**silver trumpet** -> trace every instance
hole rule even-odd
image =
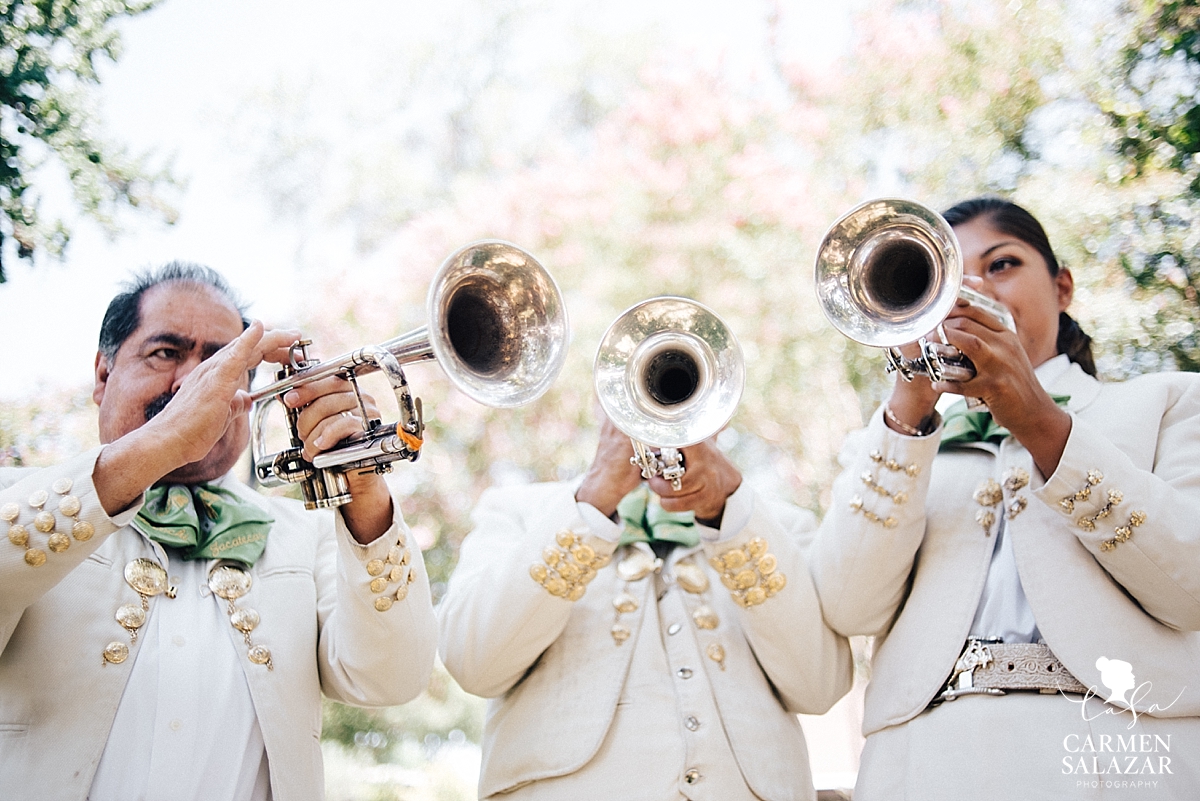
[[[424,429],[421,401],[410,392],[402,364],[436,359],[455,386],[477,402],[505,409],[529,403],[545,392],[563,367],[568,343],[567,321],[563,298],[553,279],[532,255],[511,244],[491,239],[470,244],[448,257],[433,278],[427,296],[428,325],[377,345],[367,346],[323,363],[308,357],[308,339],[293,344],[290,363],[279,371],[275,382],[250,394],[255,403],[251,420],[253,466],[257,480],[265,486],[299,483],[308,509],[335,507],[351,501],[346,473],[368,469],[387,473],[396,460],[414,461],[419,457]],[[309,462],[302,457],[302,444],[297,429],[298,410],[286,409],[291,446],[275,454],[265,454],[263,423],[271,401],[295,387],[335,375],[348,379],[358,397],[362,431]],[[400,410],[399,422],[387,424],[367,416],[356,377],[381,370],[390,382]]]
[[[686,469],[679,449],[702,441],[720,431],[735,412],[744,387],[744,361],[737,340],[723,321],[711,309],[683,297],[661,296],[638,303],[619,316],[604,334],[594,362],[594,386],[604,411],[617,428],[631,438],[634,451],[631,461],[647,480],[661,473],[678,492]]]
[[[932,380],[967,381],[977,373],[974,364],[956,348],[947,344],[941,326],[959,297],[996,315],[1011,330],[1015,330],[1012,316],[1002,304],[962,285],[963,265],[959,244],[949,224],[938,213],[918,203],[899,199],[877,199],[861,204],[837,220],[827,232],[817,252],[815,280],[818,299],[827,318],[844,335],[858,343],[885,349],[888,372],[897,371],[906,382],[921,373]],[[911,360],[902,355],[898,346],[918,341],[921,355]],[[925,335],[936,329],[943,342],[930,342]]]

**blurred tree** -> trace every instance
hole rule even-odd
[[[164,173],[150,174],[143,163],[99,138],[86,89],[98,82],[97,65],[102,58],[117,60],[120,50],[120,35],[109,26],[114,17],[139,14],[160,0],[0,0],[0,284],[7,280],[4,267],[5,239],[15,240],[17,257],[31,259],[37,250],[58,256],[66,245],[70,234],[61,220],[43,221],[39,215],[40,196],[34,189],[38,168],[52,154],[67,173],[77,206],[110,230],[115,228],[114,213],[119,206],[149,207],[172,223],[175,213],[156,193],[170,178]]]
[[[1135,283],[1137,297],[1158,299],[1154,309],[1144,318],[1147,337],[1170,353],[1179,369],[1200,371],[1200,304],[1196,293],[1200,286],[1200,50],[1200,3],[1195,0],[1135,0],[1126,15],[1130,29],[1120,53],[1119,69],[1102,104],[1116,133],[1115,147],[1124,160],[1119,172],[1124,183],[1141,195],[1122,207],[1115,236],[1122,242],[1120,265]]]

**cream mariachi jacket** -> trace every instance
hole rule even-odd
[[[91,479],[99,448],[52,468],[0,470],[0,531],[19,524],[28,532],[28,544],[0,540],[0,794],[7,798],[77,801],[87,795],[142,638],[135,643],[113,617],[120,605],[139,602],[139,596],[124,580],[125,565],[139,557],[161,562],[161,551],[128,525],[117,525],[98,504]],[[426,688],[435,654],[436,631],[423,562],[398,514],[391,530],[366,547],[353,542],[338,516],[305,510],[299,502],[262,496],[227,476],[219,483],[268,509],[276,520],[264,554],[251,570],[254,585],[237,604],[259,611],[262,620],[252,633],[253,644],[269,647],[273,669],[241,660],[268,755],[272,796],[277,801],[321,799],[324,791],[320,743],[322,694],[353,705],[388,705],[406,702]],[[400,583],[373,592],[370,573],[405,559],[414,576],[405,600],[389,604]],[[106,662],[102,654],[110,643],[129,647],[129,657],[119,663]],[[34,525],[36,506],[49,513],[54,531],[43,532]],[[241,633],[228,627],[238,652],[247,651]],[[149,598],[149,615],[169,598],[160,595]],[[133,510],[120,514],[120,521],[132,520]]]
[[[835,483],[833,501],[813,549],[813,572],[827,621],[840,633],[877,635],[864,724],[866,734],[907,721],[922,712],[947,679],[969,633],[988,570],[996,527],[1004,514],[1022,586],[1042,635],[1054,654],[1084,685],[1104,689],[1095,661],[1102,656],[1130,661],[1153,685],[1151,693],[1137,702],[1138,711],[1170,717],[1200,715],[1200,508],[1200,376],[1183,372],[1148,375],[1123,383],[1101,384],[1073,364],[1047,391],[1068,395],[1073,427],[1057,471],[1044,481],[1026,450],[1011,436],[997,446],[979,444],[938,454],[940,430],[924,438],[904,437],[886,427],[879,412],[843,453],[844,471]]]
[[[621,576],[637,576],[636,563],[652,560],[650,548],[641,543],[616,550],[615,544],[590,534],[575,502],[573,484],[557,483],[491,489],[484,493],[474,513],[475,528],[464,541],[459,562],[439,611],[441,654],[448,670],[468,692],[490,698],[484,734],[480,798],[489,797],[545,779],[571,775],[586,767],[591,785],[574,789],[588,797],[604,796],[604,775],[626,774],[634,767],[624,764],[591,764],[613,723],[624,689],[646,680],[630,674],[638,637],[661,637],[657,627],[641,623],[656,602],[654,572],[626,581]],[[655,765],[657,785],[664,775],[678,777],[681,796],[716,800],[722,778],[771,801],[814,798],[805,742],[794,713],[824,713],[851,686],[852,664],[848,642],[825,627],[808,571],[805,553],[816,522],[810,513],[755,498],[750,521],[735,539],[671,556],[681,585],[684,579],[677,562],[688,561],[699,567],[709,586],[702,594],[682,593],[689,612],[683,633],[696,638],[697,653],[707,653],[698,677],[707,681],[736,763],[728,777],[704,778],[689,786],[683,765]],[[753,593],[761,590],[772,571],[765,561],[755,570],[766,551],[776,557],[775,573],[786,575],[786,586],[757,605],[744,609],[722,583],[722,573],[740,574]],[[626,591],[638,608],[619,613],[614,603]],[[719,622],[704,620],[703,605],[707,603]],[[636,716],[641,706],[630,704],[619,714]],[[737,568],[714,570],[710,558]],[[591,573],[576,571],[570,564],[593,565]],[[615,642],[614,624],[620,626],[625,643]],[[698,609],[703,625],[693,619]]]

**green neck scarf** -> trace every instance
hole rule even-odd
[[[998,444],[1011,434],[1008,430],[996,423],[989,411],[969,411],[964,398],[949,407],[943,416],[944,422],[941,440],[939,448],[968,443],[983,442]],[[1070,399],[1070,395],[1050,395],[1058,406],[1065,407]]]
[[[625,525],[619,541],[619,546],[637,542],[667,541],[690,548],[699,544],[700,536],[696,526],[694,512],[671,513],[664,510],[656,497],[652,496],[647,484],[642,484],[619,501],[617,513]]]
[[[165,546],[181,549],[183,560],[210,559],[231,559],[252,566],[263,553],[273,517],[256,505],[239,497],[234,493],[210,483],[191,486],[177,485],[154,487],[146,493],[144,504],[132,524],[153,540]]]

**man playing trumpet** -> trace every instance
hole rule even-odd
[[[823,713],[851,686],[852,665],[848,642],[825,627],[806,563],[806,550],[816,524],[812,514],[759,497],[711,439],[683,449],[687,472],[678,491],[661,475],[644,482],[630,459],[630,439],[604,417],[595,458],[580,481],[488,489],[481,498],[440,612],[441,652],[448,670],[467,691],[490,698],[484,734],[480,797],[522,799],[813,799],[806,745],[795,713]]]
[[[398,704],[413,698],[426,687],[434,656],[434,622],[425,570],[387,486],[374,472],[349,476],[353,501],[335,513],[305,511],[298,502],[258,495],[228,473],[247,444],[248,374],[262,361],[286,362],[297,332],[268,330],[247,320],[224,280],[210,269],[176,263],[141,277],[110,304],[101,331],[94,390],[102,446],[48,469],[0,469],[0,526],[9,540],[0,551],[0,774],[5,798],[70,799],[223,799],[291,801],[323,798],[320,742],[321,694],[361,706]],[[292,390],[282,400],[297,413],[306,459],[328,449],[360,427],[356,396],[337,376]]]

